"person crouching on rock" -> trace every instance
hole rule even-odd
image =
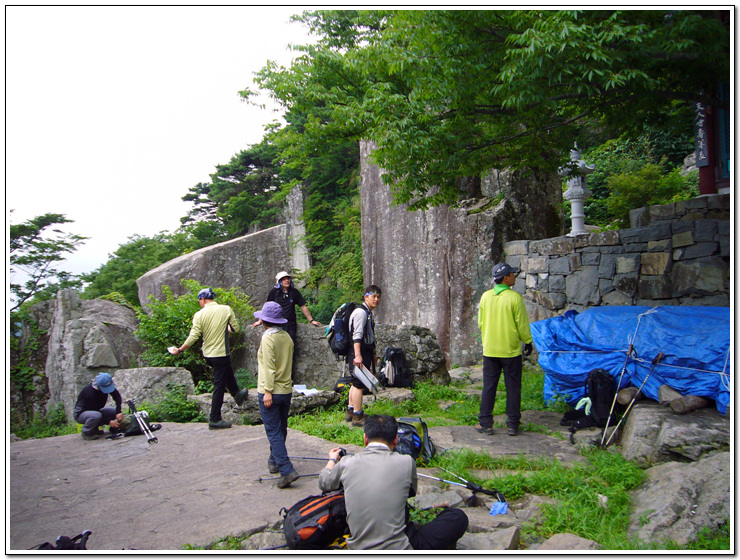
[[[289,458],[285,443],[287,433],[288,419],[293,387],[291,378],[294,344],[289,334],[280,327],[288,321],[282,317],[280,304],[269,300],[263,306],[262,310],[254,313],[255,317],[261,320],[264,328],[258,352],[258,394],[260,413],[270,446],[270,454],[268,460],[268,468],[271,473],[279,472],[281,476],[277,484],[278,488],[286,488],[299,477]]]
[[[120,393],[115,387],[114,382],[110,374],[100,372],[92,382],[84,387],[78,396],[73,415],[75,421],[83,425],[82,432],[82,438],[88,440],[94,440],[103,435],[103,431],[98,427],[107,424],[112,428],[118,428],[123,417],[122,412],[122,399]],[[109,395],[114,399],[116,407],[105,407]]]

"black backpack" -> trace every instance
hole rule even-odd
[[[326,549],[342,537],[349,534],[349,529],[346,518],[346,509],[344,497],[344,492],[341,490],[317,496],[310,496],[301,500],[288,509],[283,508],[279,511],[284,516],[283,530],[289,549]]]
[[[338,307],[330,322],[326,336],[330,347],[337,356],[347,356],[352,343],[352,337],[349,331],[349,321],[352,313],[359,305],[350,301]]]
[[[405,357],[402,349],[394,347],[386,347],[383,359],[384,366],[381,371],[380,382],[383,387],[409,387],[413,386],[413,375],[408,369],[405,364]]]
[[[92,532],[88,530],[84,531],[84,532],[73,537],[63,536],[59,536],[56,540],[54,545],[48,542],[46,542],[36,547],[37,550],[86,550],[86,543]]]
[[[596,426],[602,428],[606,427],[608,421],[610,425],[616,419],[613,410],[610,418],[610,414],[616,391],[614,378],[605,369],[597,368],[588,373],[585,385],[585,395],[591,399],[590,413],[586,415],[583,409],[567,412],[561,421],[562,425],[571,425],[571,431]]]
[[[426,423],[420,417],[401,417],[397,419],[398,427],[398,441],[395,451],[399,453],[409,455],[415,460],[419,461],[423,464],[427,464],[436,453],[436,448],[429,435]]]

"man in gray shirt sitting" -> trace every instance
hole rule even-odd
[[[347,540],[347,547],[352,550],[386,549],[393,550],[444,550],[452,547],[468,528],[468,518],[462,510],[454,508],[446,508],[431,522],[422,527],[408,521],[407,499],[416,494],[417,482],[416,464],[411,456],[392,452],[398,441],[398,426],[395,417],[383,415],[372,415],[366,418],[364,425],[364,441],[366,448],[356,455],[341,457],[341,448],[334,448],[329,453],[329,461],[319,475],[319,488],[325,492],[344,488],[347,519],[351,535]]]

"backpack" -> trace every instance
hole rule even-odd
[[[436,453],[436,448],[429,435],[426,423],[420,417],[401,417],[397,419],[398,425],[398,441],[395,451],[404,454],[412,456],[413,460],[421,461],[422,464],[427,464]]]
[[[283,508],[279,511],[284,517],[283,530],[289,549],[326,549],[343,536],[349,534],[349,529],[346,518],[346,509],[344,497],[344,492],[341,490],[317,496],[315,495],[304,498],[288,509]]]
[[[142,435],[143,433],[139,424],[134,414],[124,414],[122,419],[119,423],[120,425],[115,433],[122,434],[127,437],[129,436]],[[150,430],[151,431],[156,431],[160,426],[156,424],[150,424],[147,413],[143,413],[141,419]]]
[[[334,387],[334,391],[338,393],[342,393],[348,389],[352,386],[353,376],[341,376],[336,382]]]
[[[54,546],[49,541],[37,546],[35,550],[86,550],[86,543],[92,532],[88,530],[71,538],[67,536],[59,536],[56,540]]]
[[[587,416],[583,410],[566,412],[560,424],[571,425],[571,431],[596,426],[602,428],[606,427],[608,421],[610,425],[615,419],[614,411],[610,417],[610,413],[616,391],[614,378],[604,369],[598,368],[589,372],[585,384],[585,394],[591,401],[590,412]]]
[[[383,359],[384,366],[381,372],[380,382],[383,387],[411,387],[413,384],[413,375],[408,369],[405,364],[405,357],[402,349],[394,347],[386,347]]]
[[[336,356],[347,356],[352,343],[352,336],[349,330],[349,321],[352,313],[359,305],[350,301],[338,307],[334,314],[327,329],[326,337],[330,347]]]

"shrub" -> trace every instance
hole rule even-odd
[[[181,423],[194,422],[206,422],[206,417],[201,411],[198,403],[187,399],[187,388],[183,385],[168,385],[168,390],[161,401],[154,403],[143,402],[138,405],[137,409],[142,410],[146,410],[152,422],[177,422]]]
[[[60,403],[45,414],[34,418],[30,425],[15,427],[10,429],[16,436],[22,439],[41,438],[78,433],[81,426],[75,422],[68,422],[65,414],[64,405]]]

